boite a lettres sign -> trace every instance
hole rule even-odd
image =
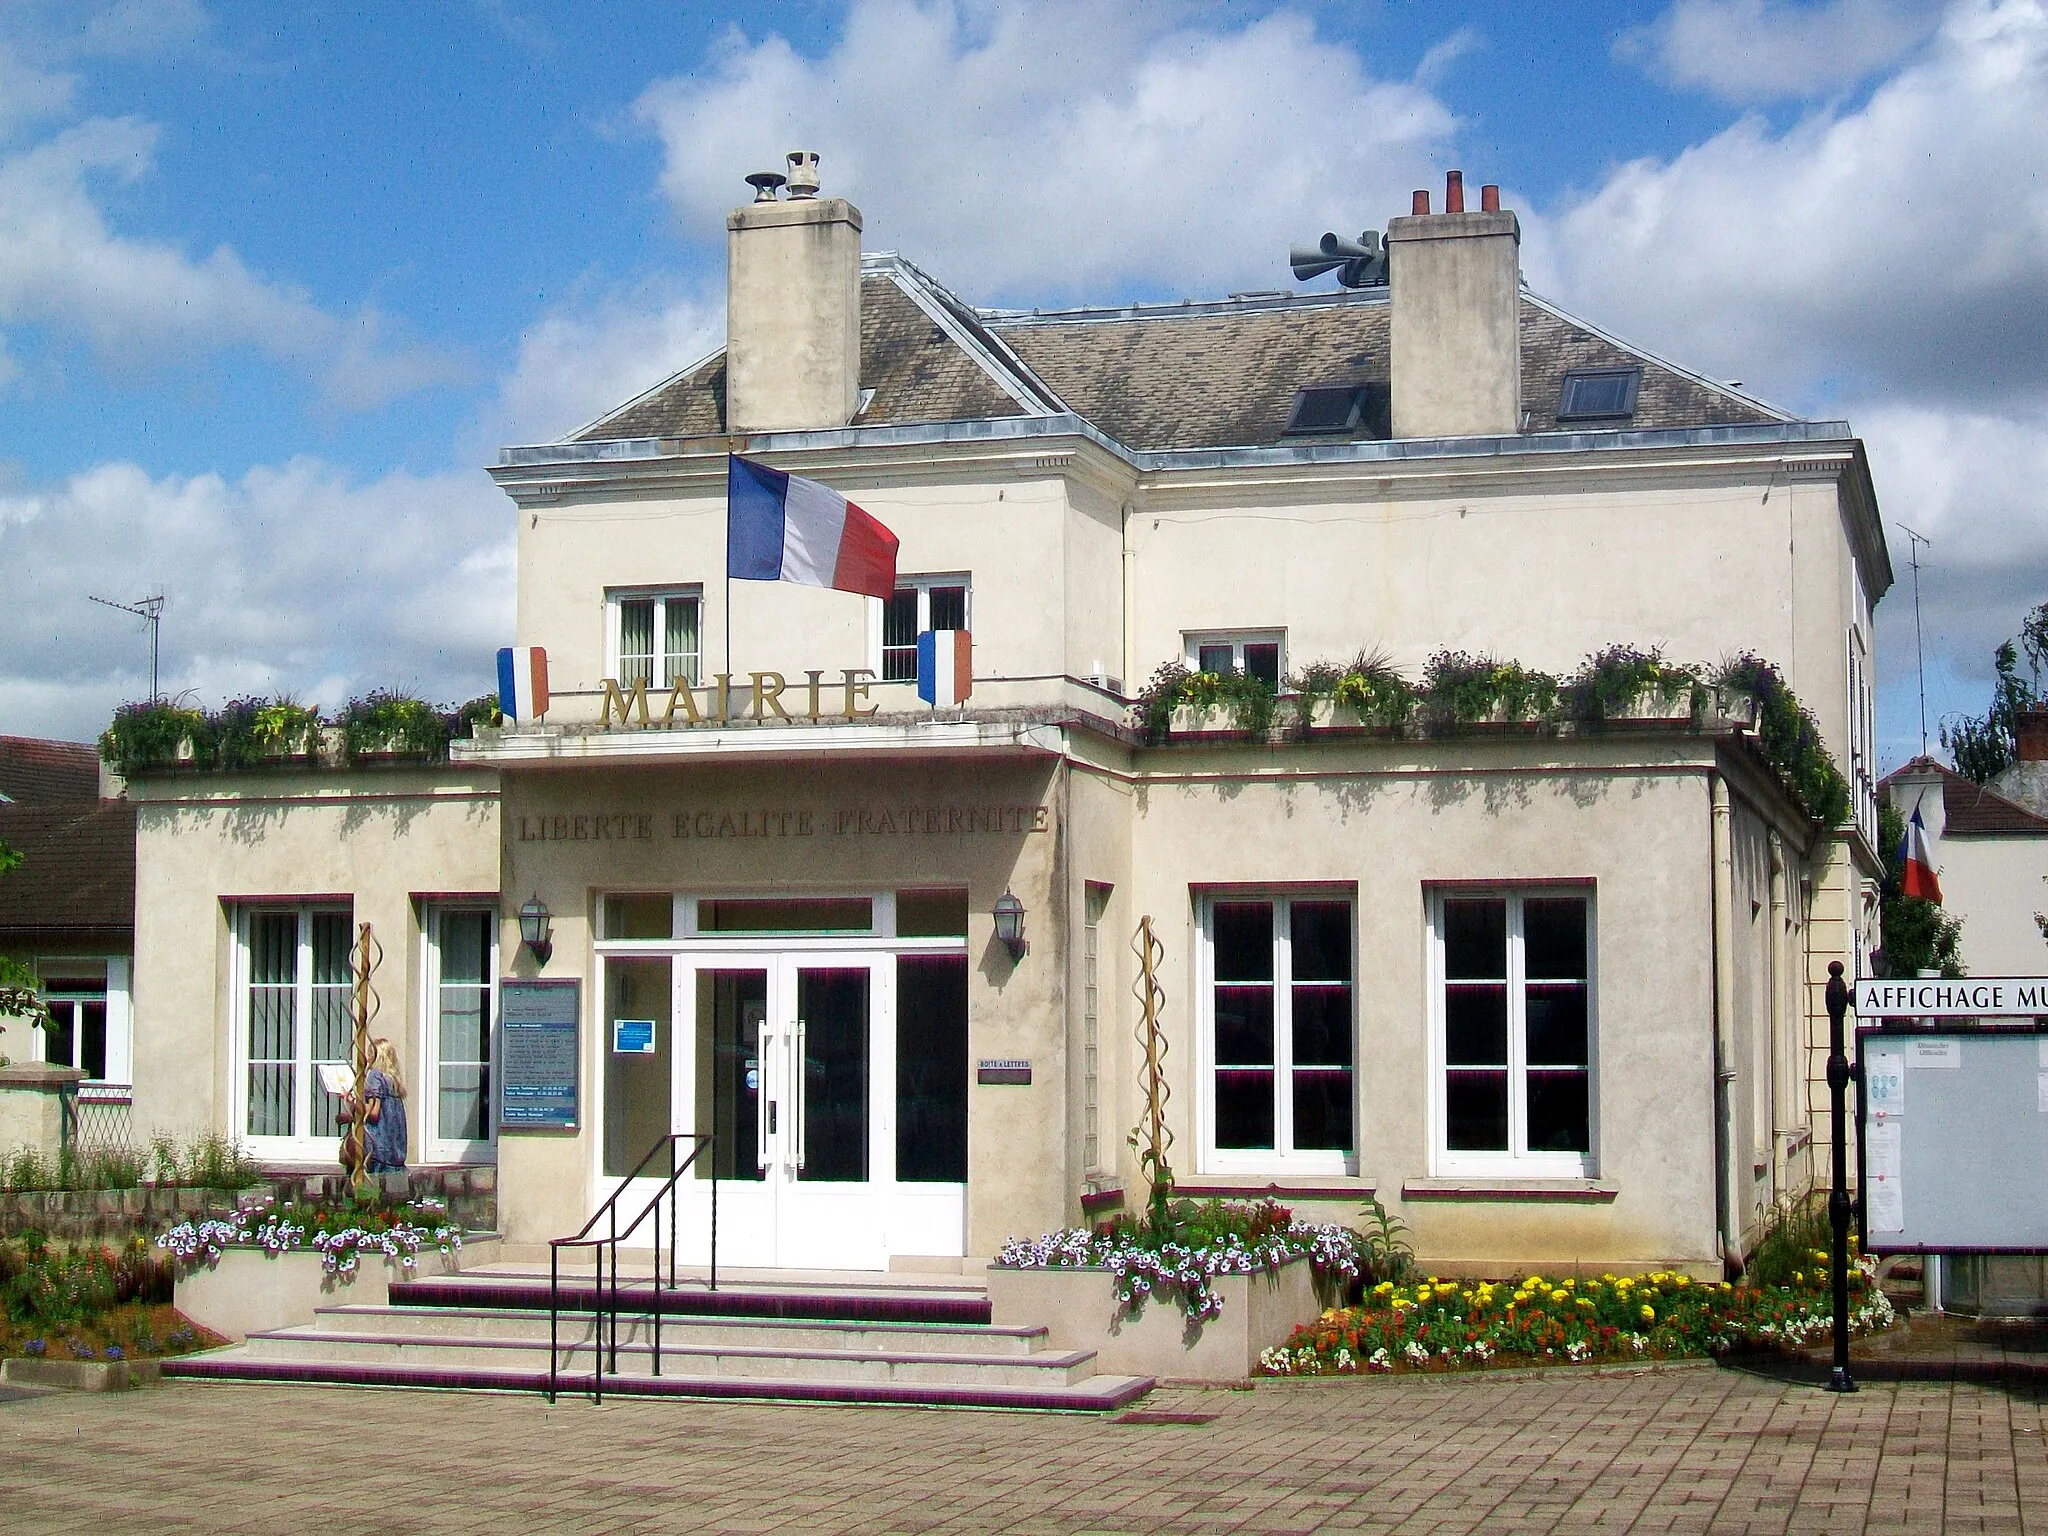
[[[580,1048],[580,981],[576,979],[504,979],[500,982],[499,1122],[501,1129],[575,1129],[579,1126]]]

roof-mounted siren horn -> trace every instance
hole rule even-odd
[[[755,190],[755,203],[777,201],[777,192],[785,183],[786,178],[782,173],[775,171],[762,171],[747,175],[745,179]]]
[[[1386,285],[1388,278],[1388,266],[1385,246],[1380,231],[1366,230],[1354,242],[1332,233],[1325,233],[1316,247],[1292,247],[1290,254],[1292,272],[1297,281],[1307,281],[1334,270],[1341,286],[1352,289]]]

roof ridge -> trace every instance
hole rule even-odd
[[[878,252],[862,257],[862,276],[879,275],[891,281],[944,331],[999,387],[1032,414],[1051,415],[1069,413],[1072,407],[1006,344],[984,327],[977,311],[909,259],[896,252]]]

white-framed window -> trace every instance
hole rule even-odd
[[[1344,1173],[1356,1162],[1356,1119],[1353,901],[1347,893],[1305,891],[1293,894],[1214,894],[1201,900],[1200,1024],[1204,1171],[1284,1169],[1303,1172]]]
[[[51,1064],[75,1067],[86,1071],[85,1090],[113,1087],[125,1091],[132,1081],[132,1040],[128,957],[68,957],[40,958],[35,965],[40,994],[49,1010],[49,1027],[31,1032],[35,1058]]]
[[[1877,780],[1875,759],[1874,696],[1867,651],[1862,633],[1852,625],[1847,634],[1848,692],[1847,696],[1849,777],[1853,795],[1853,815],[1869,841],[1876,843]]]
[[[915,680],[917,664],[917,635],[926,630],[970,630],[970,578],[964,573],[899,577],[894,593],[881,605],[880,674],[883,681]]]
[[[1258,677],[1277,693],[1285,673],[1285,630],[1274,629],[1250,631],[1190,632],[1184,636],[1184,662],[1191,669],[1220,675],[1235,672]]]
[[[1431,896],[1433,1162],[1437,1173],[1583,1177],[1594,1173],[1596,1027],[1593,906],[1591,889],[1559,886],[1517,890],[1440,889]]]
[[[238,909],[235,1008],[240,1107],[238,1131],[253,1143],[273,1150],[329,1154],[340,1130],[335,1115],[340,1101],[319,1083],[319,1066],[347,1061],[352,1043],[352,913],[347,906],[249,905]]]
[[[698,586],[670,588],[616,589],[607,592],[607,658],[609,674],[626,686],[641,681],[651,688],[672,688],[679,685],[695,685],[701,680],[702,594]]]
[[[426,947],[422,995],[425,1014],[421,1036],[426,1045],[420,1081],[429,1091],[414,1094],[414,1101],[428,1104],[426,1123],[421,1128],[430,1161],[488,1161],[496,1139],[493,1052],[496,999],[498,919],[495,907],[450,903],[428,906],[423,924]]]

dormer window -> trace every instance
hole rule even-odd
[[[1601,421],[1627,421],[1634,416],[1641,375],[1640,367],[1571,371],[1564,377],[1557,414],[1558,422]]]
[[[1317,435],[1348,435],[1356,431],[1362,418],[1366,390],[1361,384],[1305,387],[1296,392],[1283,436]]]

